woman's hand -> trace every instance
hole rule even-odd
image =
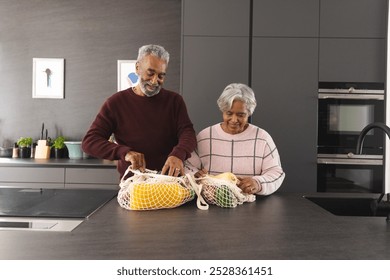
[[[239,180],[238,187],[241,188],[244,193],[253,194],[255,194],[261,191],[262,189],[262,187],[258,185],[258,184],[253,178],[249,177],[238,177]]]
[[[200,170],[194,174],[195,179],[196,178],[200,178],[206,176],[208,174],[207,170],[203,168],[203,169]]]

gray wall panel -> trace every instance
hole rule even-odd
[[[64,1],[60,0],[42,1],[17,0],[19,1],[0,1],[0,98],[0,146],[10,145],[21,136],[39,137],[41,123],[44,122],[49,131],[49,136],[54,137],[58,134],[62,134],[71,139],[80,139],[85,133],[104,100],[117,91],[117,59],[136,59],[138,48],[144,44],[155,43],[163,45],[172,54],[165,87],[176,91],[180,90],[180,62],[181,0],[112,0],[74,0]],[[65,58],[65,100],[32,99],[32,61],[33,57],[44,58]]]

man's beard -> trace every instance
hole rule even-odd
[[[151,84],[146,81],[142,79],[140,79],[140,87],[142,91],[147,97],[151,97],[158,94],[161,89],[161,85],[159,84],[155,85]],[[151,91],[146,88],[147,85],[153,88]]]

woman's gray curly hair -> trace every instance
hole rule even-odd
[[[242,101],[246,104],[249,116],[253,114],[257,104],[254,92],[250,87],[244,84],[238,83],[232,83],[227,86],[223,91],[221,95],[217,101],[219,108],[223,113],[231,109],[233,104],[233,101],[238,100]]]
[[[142,60],[145,56],[149,55],[153,55],[161,59],[165,60],[168,65],[169,61],[169,54],[162,46],[150,44],[151,45],[146,45],[139,48],[137,61],[138,61]]]

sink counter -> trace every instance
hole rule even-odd
[[[206,211],[198,210],[194,201],[174,209],[147,211],[128,211],[120,207],[115,198],[91,216],[71,232],[0,231],[0,259],[134,259],[144,260],[149,259],[260,259],[345,259],[349,260],[366,259],[390,259],[390,225],[384,217],[355,217],[335,216],[304,198],[305,194],[280,192],[267,197],[258,197],[256,202],[244,204],[232,209],[221,208],[213,205]]]

